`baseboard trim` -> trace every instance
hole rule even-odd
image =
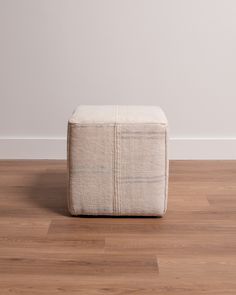
[[[0,138],[0,158],[3,159],[66,159],[66,138],[41,138],[39,137],[35,138],[31,138]]]
[[[25,138],[1,137],[0,140],[0,159],[66,159],[66,138],[62,137],[53,138],[49,137],[36,138],[30,137]],[[186,138],[174,137],[170,138],[169,159],[213,159],[236,160],[236,138]]]
[[[229,160],[236,160],[236,138],[170,138],[170,159],[179,159],[183,160],[194,159],[207,159],[212,160],[216,159]]]

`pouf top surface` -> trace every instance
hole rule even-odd
[[[137,105],[79,105],[74,112],[72,116],[69,120],[70,123],[80,124],[99,123],[155,123],[167,125],[167,120],[165,115],[161,108],[157,106]]]

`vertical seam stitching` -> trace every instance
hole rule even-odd
[[[115,114],[114,133],[114,173],[114,189],[113,208],[113,213],[114,215],[119,214],[118,201],[118,174],[117,176],[118,170],[118,128],[117,121],[118,115],[118,106],[115,106]]]
[[[119,204],[120,214],[121,216],[121,212],[122,208],[121,205],[122,197],[121,199],[122,194],[120,192],[120,186],[119,181],[121,178],[121,128],[119,125],[119,177],[118,181],[119,195],[119,199],[120,203]]]
[[[164,213],[166,212],[167,208],[167,188],[168,178],[167,180],[168,176],[168,158],[167,143],[167,126],[165,129],[165,193],[164,208]]]
[[[114,128],[113,133],[114,131],[113,138],[113,171],[112,169],[113,177],[113,214],[115,214],[116,208],[115,209],[116,204],[115,200],[116,196],[116,176],[115,172],[116,168],[116,126],[114,123]]]
[[[119,193],[119,163],[120,165],[119,156],[119,127],[118,120],[119,112],[118,105],[116,105],[116,162],[117,160],[116,166],[117,170],[116,168],[116,203],[117,215],[120,215]]]
[[[119,216],[120,214],[120,195],[119,188],[120,166],[120,144],[119,131],[120,129],[118,124],[117,126],[117,180],[116,178],[117,184],[117,212]]]
[[[117,168],[117,126],[115,122],[114,127],[114,173],[113,171],[114,175],[114,203],[113,214],[115,215],[117,211],[117,172],[116,174]]]

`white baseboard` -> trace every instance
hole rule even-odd
[[[170,138],[170,159],[181,159],[185,160],[190,159],[209,159],[236,160],[236,138]]]
[[[236,160],[236,138],[170,138],[170,146],[169,153],[170,159],[232,159]],[[66,159],[66,138],[14,138],[2,137],[0,140],[0,159]]]
[[[66,138],[0,138],[0,159],[66,159]]]

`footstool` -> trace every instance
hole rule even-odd
[[[156,106],[118,106],[106,105],[102,106],[88,105],[81,105],[74,112],[68,123],[68,205],[71,215],[101,215],[124,216],[163,216],[166,211],[167,205],[168,173],[167,138],[167,120],[162,110]]]

